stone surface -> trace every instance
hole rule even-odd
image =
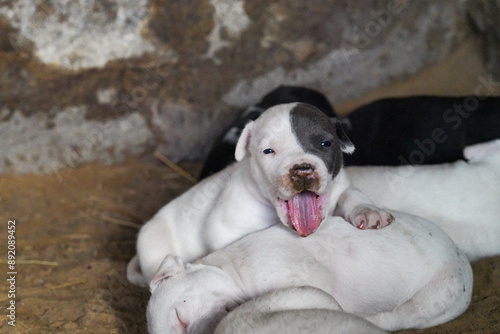
[[[151,122],[157,134],[159,141],[158,150],[163,154],[175,161],[179,161],[188,157],[194,160],[203,158],[205,154],[211,147],[211,141],[203,138],[210,138],[214,132],[217,133],[222,132],[227,124],[221,122],[218,113],[185,103],[158,102],[153,104]]]
[[[175,161],[202,158],[221,129],[236,117],[243,108],[257,101],[268,91],[281,84],[305,85],[323,91],[335,104],[358,97],[393,80],[414,74],[426,66],[444,60],[471,31],[466,2],[397,0],[320,0],[303,1],[279,0],[271,3],[261,0],[215,0],[183,1],[163,0],[117,1],[31,0],[23,1],[1,0],[0,8],[0,58],[0,172],[49,172],[61,167],[96,161],[105,163],[120,162],[127,156],[147,153],[156,148]],[[96,131],[104,135],[86,146],[85,131]],[[68,161],[65,151],[76,151]]]
[[[484,44],[484,48],[483,52],[486,60],[489,71],[495,79],[500,80],[500,27],[498,23],[498,19],[500,15],[500,0],[467,0],[467,12],[477,30],[482,37]]]
[[[97,161],[107,164],[115,162],[123,162],[127,156],[140,154],[153,144],[153,135],[144,118],[135,112],[113,120],[102,122],[85,120],[86,106],[76,106],[63,110],[53,110],[54,118],[41,114],[26,118],[18,111],[10,112],[6,109],[1,110],[0,115],[6,120],[0,123],[0,132],[3,139],[0,143],[0,151],[3,159],[0,160],[0,170],[14,170],[19,173],[48,172],[54,172],[63,167],[76,167],[82,163]]]
[[[363,95],[369,90],[386,83],[392,78],[415,73],[427,64],[439,61],[449,53],[452,48],[460,39],[463,32],[459,29],[464,20],[452,5],[448,6],[439,3],[411,2],[392,11],[384,7],[374,10],[353,11],[353,17],[340,18],[335,22],[343,22],[332,28],[331,39],[335,38],[336,28],[342,36],[336,47],[315,61],[309,63],[305,66],[289,69],[283,66],[278,66],[264,74],[251,79],[242,80],[222,98],[230,105],[245,106],[281,83],[296,84],[313,86],[323,91],[333,101],[341,101]],[[282,37],[274,39],[283,41]],[[349,18],[356,23],[349,22]]]
[[[210,0],[210,4],[214,7],[215,11],[214,16],[214,26],[209,36],[208,35],[209,46],[208,51],[202,56],[214,61],[214,63],[220,65],[222,61],[214,56],[219,50],[230,46],[230,42],[224,39],[222,34],[224,29],[230,38],[239,38],[242,32],[247,29],[248,25],[250,24],[250,20],[244,9],[245,0]]]
[[[92,67],[101,67],[111,60],[139,56],[146,52],[154,51],[154,46],[140,35],[147,14],[148,0],[128,0],[122,1],[112,0],[98,1],[94,0],[80,1],[62,1],[50,0],[44,1],[26,0],[24,1],[10,1],[8,5],[0,6],[0,15],[8,18],[12,27],[19,32],[12,40],[15,47],[20,47],[24,43],[31,43],[32,51],[42,63],[60,66],[64,68],[76,70]]]

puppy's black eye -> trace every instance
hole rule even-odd
[[[330,147],[332,145],[331,141],[323,141],[321,144],[322,147]]]
[[[263,153],[266,154],[270,154],[274,153],[274,150],[270,148],[263,150]]]

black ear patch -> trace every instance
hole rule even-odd
[[[338,137],[340,146],[343,153],[351,154],[354,152],[355,148],[353,144],[346,134],[344,128],[345,124],[343,122],[336,119],[331,119],[334,123],[336,131],[337,137]]]
[[[315,155],[321,158],[324,162],[329,172],[334,177],[338,174],[343,163],[342,151],[349,152],[349,147],[353,147],[342,128],[342,124],[335,120],[331,119],[313,106],[303,103],[299,103],[290,110],[290,120],[292,131],[301,147],[307,152]],[[330,142],[332,145],[324,145],[325,142]]]

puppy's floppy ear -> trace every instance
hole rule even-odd
[[[337,120],[342,124],[344,131],[348,133],[351,131],[352,131],[352,123],[349,118],[345,117],[341,117],[343,118],[331,118]]]
[[[250,121],[251,122],[247,123],[242,132],[238,140],[235,151],[235,158],[237,161],[241,161],[245,156],[248,151],[249,145],[250,144],[251,134],[254,122]]]
[[[348,154],[352,154],[355,150],[355,147],[346,134],[344,130],[344,126],[343,122],[337,119],[333,118],[332,119],[332,120],[334,124],[337,136],[339,139],[341,151]]]
[[[162,280],[166,279],[175,275],[180,272],[182,272],[185,268],[183,261],[180,257],[171,255],[167,255],[160,265],[159,269],[153,278],[150,283],[150,290],[152,294],[156,288]]]

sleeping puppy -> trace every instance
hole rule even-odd
[[[165,206],[148,222],[140,229],[137,242],[137,256],[132,259],[127,268],[128,279],[133,283],[144,286],[151,280],[162,260],[169,254],[178,256],[186,261],[196,260],[214,250],[224,247],[250,233],[264,229],[280,221],[301,236],[307,236],[315,231],[326,216],[334,214],[340,215],[360,229],[384,227],[391,223],[393,217],[385,211],[378,208],[363,194],[351,187],[342,166],[342,152],[351,153],[354,149],[339,123],[330,119],[312,105],[292,103],[272,107],[254,122],[248,123],[238,141],[235,154],[237,162],[227,169],[204,180]]]
[[[471,261],[488,256],[500,255],[500,225],[498,221],[500,214],[500,140],[493,141],[466,147],[463,154],[468,161],[458,161],[454,163],[428,166],[372,167],[349,167],[345,169],[352,183],[371,198],[376,199],[377,204],[392,209],[419,215],[434,222],[444,230]]]
[[[386,165],[390,166],[407,165],[437,164],[451,162],[464,158],[462,154],[463,149],[467,146],[500,138],[500,97],[464,96],[460,97],[422,96],[382,99],[362,106],[351,112],[347,117],[350,124],[350,129],[347,133],[356,148],[356,152],[345,158],[346,166],[355,165]]]
[[[318,308],[336,309],[359,316],[385,330],[392,331],[408,328],[426,328],[450,321],[464,312],[470,303],[473,279],[470,265],[463,253],[458,249],[442,230],[432,223],[416,216],[395,212],[396,221],[390,226],[373,233],[367,233],[356,228],[340,217],[328,217],[315,233],[306,238],[302,238],[279,224],[248,236],[191,264],[185,264],[177,257],[167,255],[150,285],[152,295],[147,308],[148,326],[150,333],[210,333],[224,317],[236,307],[250,300],[280,289],[308,286],[322,290],[333,298],[335,303],[325,306],[326,300],[316,301]],[[285,310],[291,308],[288,299],[264,298],[264,303],[271,303],[273,308]],[[314,307],[305,299],[302,303],[305,310]],[[284,323],[284,329],[293,330]]]

